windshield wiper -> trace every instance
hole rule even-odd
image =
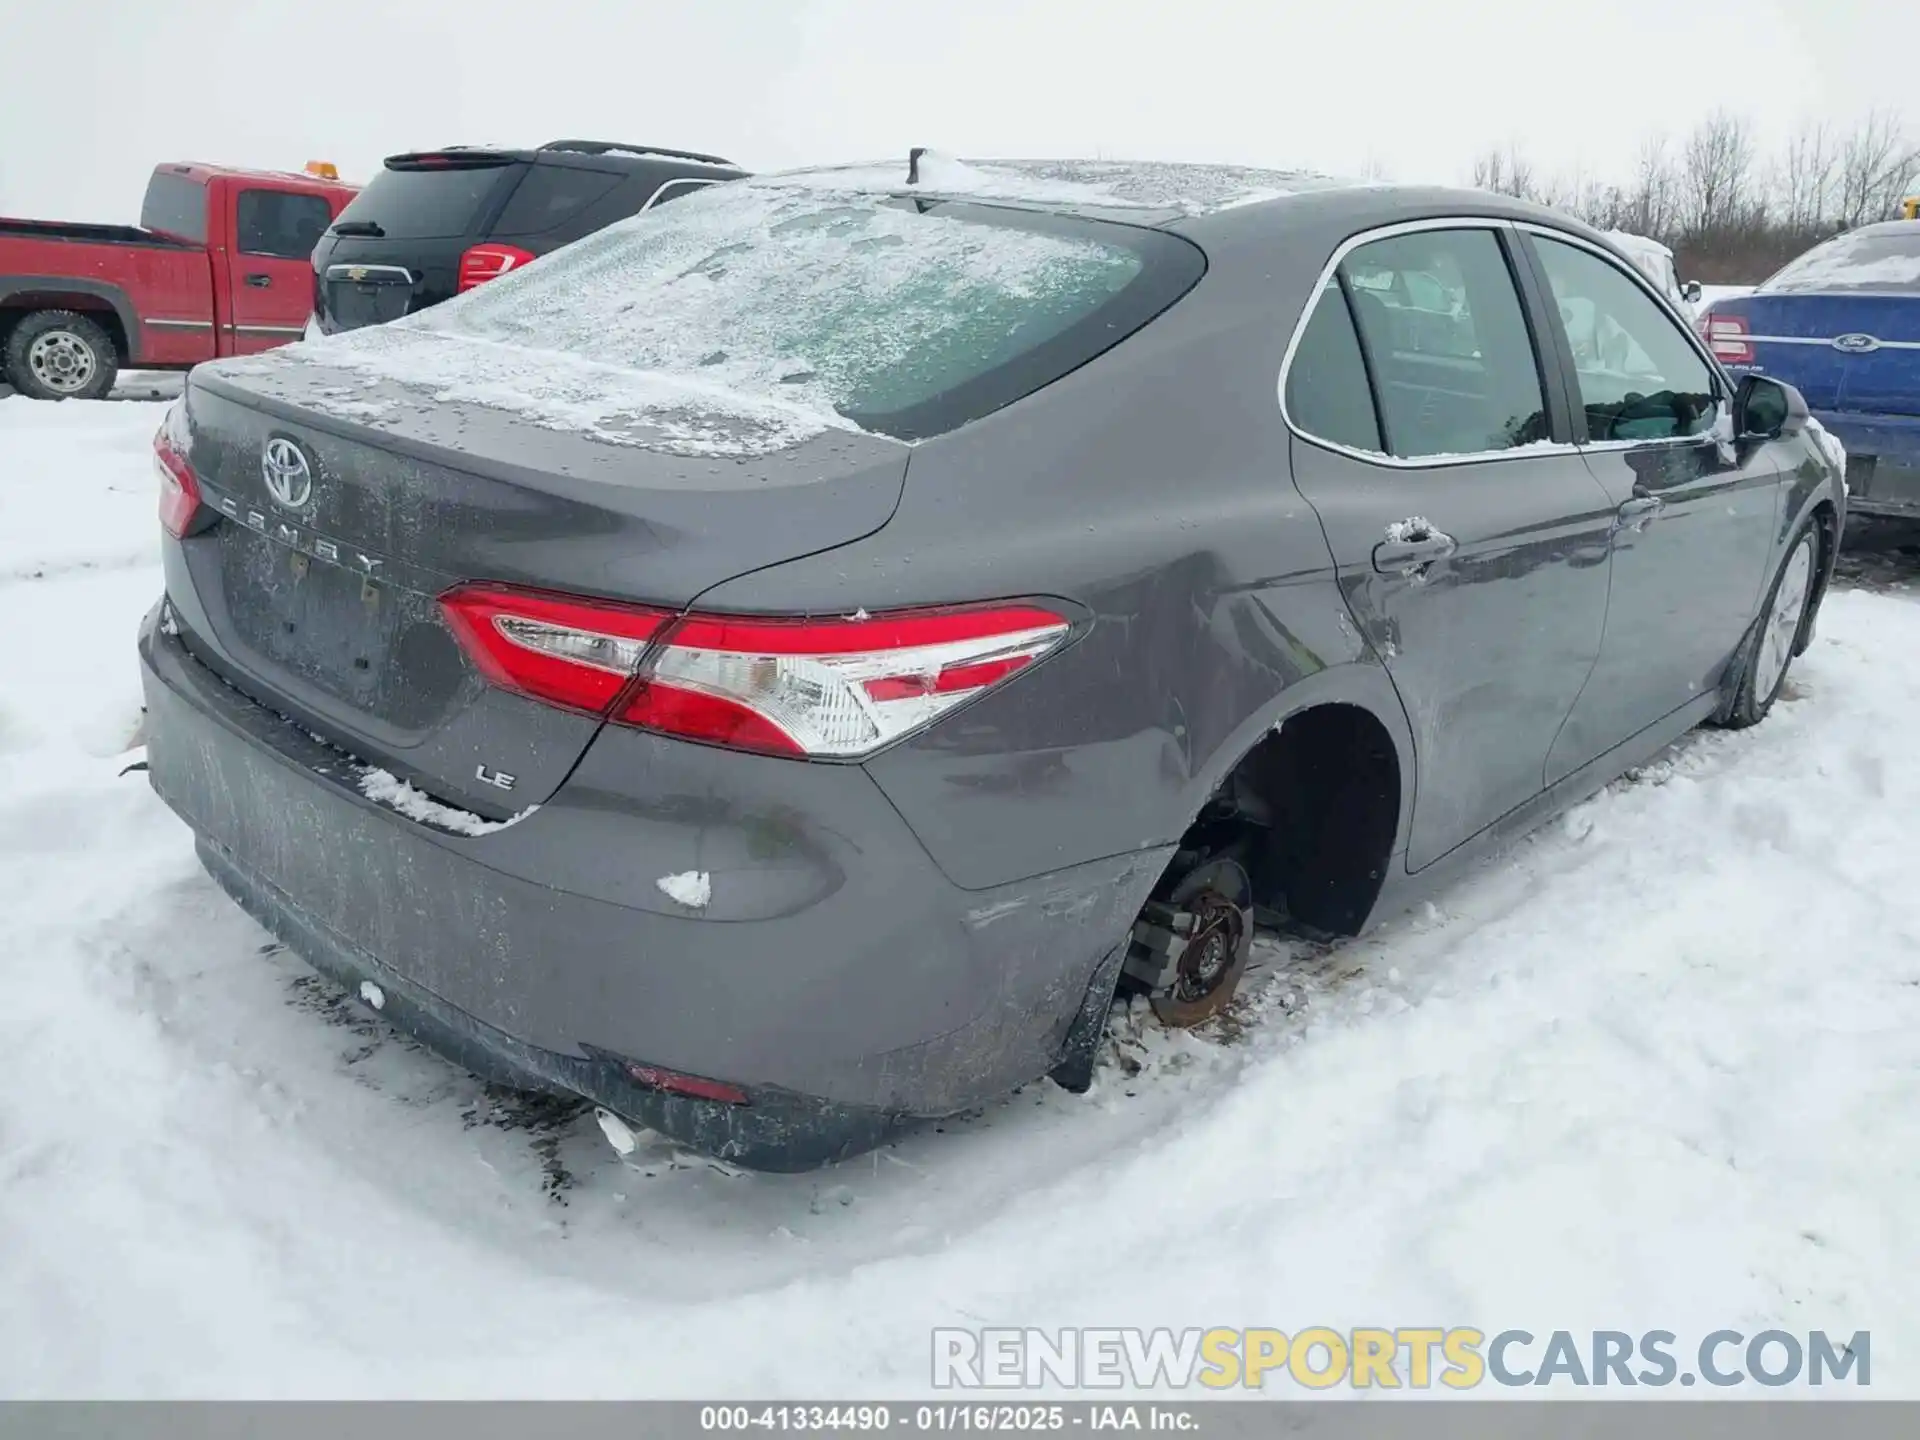
[[[347,221],[337,223],[331,227],[330,232],[336,236],[355,236],[375,238],[383,238],[386,232],[379,224],[369,221]]]

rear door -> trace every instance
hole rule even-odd
[[[1495,221],[1421,222],[1350,242],[1288,358],[1285,391],[1296,483],[1322,519],[1349,606],[1391,675],[1411,725],[1418,759],[1408,868],[1430,864],[1539,793],[1550,747],[1599,654],[1607,602],[1607,545],[1613,506],[1567,438],[1563,401],[1552,399],[1516,281],[1510,232]],[[1388,300],[1414,287],[1444,298],[1414,313]]]
[[[1730,403],[1725,380],[1705,357],[1693,332],[1654,297],[1643,278],[1600,248],[1558,231],[1527,227],[1528,247],[1562,319],[1554,334],[1576,387],[1575,435],[1587,463],[1613,503],[1611,600],[1600,658],[1550,756],[1546,778],[1550,784],[1713,690],[1756,613],[1776,535],[1780,472],[1770,447],[1731,446],[1715,434],[1717,418]]]
[[[311,254],[334,217],[326,196],[236,183],[231,187],[234,246],[229,270],[232,353],[248,354],[301,339],[312,305]]]

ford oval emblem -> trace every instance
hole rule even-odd
[[[1861,354],[1870,353],[1880,348],[1880,341],[1872,335],[1857,332],[1839,335],[1832,339],[1831,344],[1836,349],[1848,354]]]

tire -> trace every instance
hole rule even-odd
[[[1743,645],[1738,665],[1739,681],[1729,705],[1713,719],[1724,728],[1741,729],[1757,724],[1768,715],[1784,684],[1794,654],[1800,650],[1818,580],[1821,541],[1816,525],[1810,521],[1797,532],[1775,577],[1750,635]]]
[[[7,379],[21,395],[40,399],[102,399],[112,390],[121,360],[113,340],[97,322],[75,311],[50,310],[31,313],[14,325],[4,348],[4,368]]]

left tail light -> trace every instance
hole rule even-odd
[[[1748,364],[1754,360],[1754,351],[1750,339],[1750,329],[1745,318],[1737,315],[1710,314],[1707,318],[1707,337],[1714,355],[1725,363]]]
[[[491,681],[549,703],[596,712],[617,723],[729,748],[806,758],[859,759],[926,725],[1010,679],[1065,642],[1071,622],[1050,610],[1027,604],[971,606],[822,620],[671,613],[494,586],[459,586],[440,601],[451,627],[481,672]]]
[[[153,445],[156,468],[160,484],[158,512],[162,525],[174,538],[181,538],[192,528],[200,512],[202,497],[195,473],[172,433],[173,424],[171,415],[154,437]]]
[[[461,255],[458,268],[458,291],[463,293],[500,276],[536,258],[533,252],[515,246],[489,243],[470,247]]]

